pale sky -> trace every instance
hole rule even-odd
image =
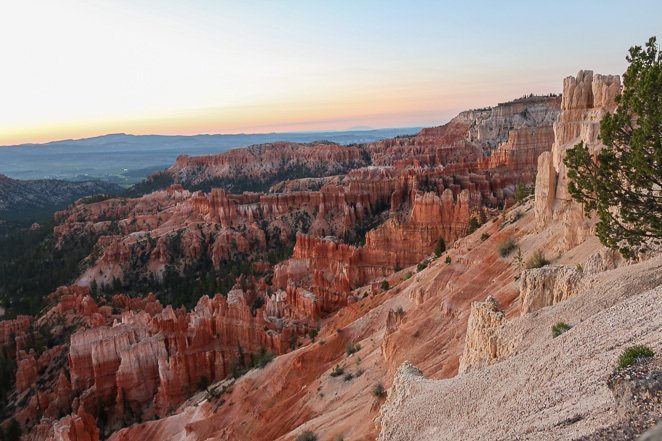
[[[117,132],[179,134],[327,130],[345,129],[354,126],[395,127],[440,125],[461,110],[491,105],[529,93],[560,92],[563,77],[584,69],[623,74],[627,49],[634,44],[643,45],[652,34],[662,39],[662,1],[652,1],[396,1],[308,1],[30,0],[0,0],[0,145],[85,137]]]

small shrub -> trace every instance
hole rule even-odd
[[[468,224],[467,230],[467,234],[470,234],[474,232],[480,227],[480,223],[476,217],[471,217]]]
[[[340,365],[336,365],[336,366],[332,371],[329,376],[336,377],[340,376],[344,374],[344,367],[343,369]]]
[[[498,247],[498,251],[501,257],[505,257],[509,255],[516,247],[516,243],[514,239],[510,237],[500,243]]]
[[[359,377],[366,371],[362,368],[361,368],[357,369],[357,370],[354,375],[357,379]]]
[[[434,252],[435,252],[436,257],[440,257],[442,253],[446,250],[445,242],[443,238],[439,238],[436,244]]]
[[[310,331],[309,329],[308,335],[312,343],[313,342],[314,342],[316,337],[318,333],[317,329],[311,329]]]
[[[571,326],[566,323],[562,322],[559,322],[552,326],[552,333],[553,337],[557,337],[571,329]]]
[[[386,391],[382,383],[381,382],[374,385],[371,392],[373,396],[377,398],[381,398],[385,396],[386,395]]]
[[[526,266],[528,269],[539,268],[543,267],[549,264],[549,261],[545,258],[544,253],[540,250],[536,250],[532,256],[527,262]]]
[[[361,348],[360,344],[356,344],[356,345],[351,342],[347,344],[346,349],[346,353],[348,356],[353,354],[359,351]]]
[[[252,367],[263,368],[273,360],[274,354],[269,351],[267,351],[264,347],[260,347],[258,353],[251,357],[252,359]]]
[[[577,264],[576,266],[576,270],[579,272],[583,272],[583,266],[581,264]]]
[[[297,436],[296,441],[318,441],[318,436],[316,433],[309,430],[306,430]]]
[[[514,197],[516,202],[521,202],[525,199],[526,195],[526,190],[525,186],[521,183],[518,183],[516,187]]]
[[[388,291],[390,288],[390,286],[387,280],[383,280],[380,286],[383,291]]]
[[[428,264],[429,266],[429,261],[427,260],[425,260],[417,264],[417,272],[420,272],[427,268]]]
[[[649,348],[645,346],[641,345],[637,345],[626,348],[623,352],[618,358],[617,369],[618,370],[628,367],[638,362],[644,358],[649,358],[654,356],[654,352]]]
[[[484,232],[481,236],[481,241],[485,241],[485,240],[489,239],[490,235],[491,234]]]
[[[206,390],[209,385],[210,385],[210,381],[208,377],[204,376],[203,376],[199,378],[196,385],[197,385],[197,388],[199,391]]]
[[[345,374],[343,378],[344,381],[351,381],[354,377],[354,375],[353,374],[348,372],[348,373]]]
[[[413,276],[411,275],[413,275],[411,271],[407,271],[409,272],[405,273],[402,280],[404,281],[407,280]]]
[[[452,261],[450,256],[447,256],[445,260],[446,265],[447,264],[451,264]]]

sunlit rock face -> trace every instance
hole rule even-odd
[[[565,77],[563,84],[563,96],[560,113],[554,124],[554,142],[550,153],[542,154],[539,160],[536,181],[536,200],[535,209],[538,227],[542,228],[553,220],[558,220],[564,224],[564,235],[560,248],[567,250],[584,241],[592,232],[596,221],[585,218],[581,205],[574,202],[567,190],[568,181],[566,168],[563,162],[566,151],[582,141],[592,154],[597,154],[603,146],[599,139],[600,122],[604,115],[615,110],[616,106],[615,98],[621,91],[620,76],[595,74],[591,71],[579,71],[576,77]]]

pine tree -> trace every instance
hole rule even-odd
[[[636,46],[630,48],[627,60],[630,64],[623,78],[624,91],[616,98],[618,108],[614,113],[605,115],[601,122],[600,137],[605,146],[594,159],[582,142],[568,150],[564,162],[568,169],[569,184],[568,189],[573,198],[584,205],[588,213],[596,211],[599,219],[595,233],[603,244],[619,251],[628,259],[652,243],[658,245],[662,242],[662,56],[655,37],[651,37],[644,47]]]
[[[440,256],[445,252],[446,248],[444,239],[440,237],[437,242],[434,250],[436,257]]]

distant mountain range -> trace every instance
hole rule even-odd
[[[397,128],[389,129],[252,134],[226,134],[179,136],[113,134],[76,140],[65,140],[39,144],[26,144],[0,147],[0,173],[18,179],[58,179],[79,181],[98,179],[127,186],[140,181],[152,172],[164,169],[172,164],[179,155],[197,155],[223,152],[233,148],[278,141],[287,141],[304,143],[322,140],[327,140],[341,144],[366,143],[401,135],[417,133],[421,128]]]

